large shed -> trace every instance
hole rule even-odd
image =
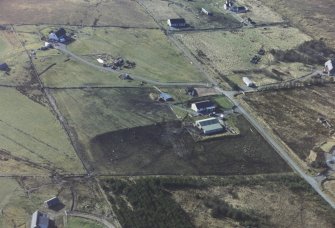
[[[195,126],[201,130],[204,134],[209,135],[219,133],[223,131],[224,129],[223,127],[215,117],[210,118],[196,121]]]

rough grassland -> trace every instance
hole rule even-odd
[[[316,145],[324,141],[326,141],[329,136],[329,129],[325,128],[322,124],[317,122],[318,117],[322,116],[329,120],[333,125],[335,122],[335,114],[334,116],[335,103],[333,98],[335,93],[335,89],[333,85],[328,85],[328,86],[308,88],[274,92],[264,92],[256,94],[248,94],[244,99],[250,106],[273,130],[303,161],[308,156],[311,149]]]
[[[0,91],[0,103],[1,107],[0,112],[0,148],[8,151],[15,156],[24,158],[44,166],[63,172],[69,172],[80,173],[83,171],[81,163],[75,153],[65,133],[57,120],[52,114],[50,110],[46,107],[34,102],[14,89],[2,88]]]
[[[250,63],[251,58],[256,54],[262,46],[267,52],[271,49],[279,49],[284,50],[292,48],[310,39],[310,37],[302,33],[297,29],[293,28],[272,27],[266,29],[260,28],[252,29],[248,29],[232,32],[204,32],[184,34],[175,34],[175,37],[181,41],[193,54],[211,69],[215,69],[223,74],[232,75],[234,70],[246,70],[269,67],[273,62],[272,55],[268,54],[264,56],[261,62],[257,65]],[[242,82],[240,78],[238,82]]]
[[[67,226],[65,227],[72,228],[103,228],[106,226],[102,225],[101,225],[95,222],[80,218],[74,217],[68,217]]]
[[[0,3],[0,24],[52,24],[98,26],[104,26],[108,25],[113,26],[149,27],[157,27],[153,20],[143,10],[135,1],[127,0],[115,0],[111,1],[91,0],[56,0],[58,1],[50,0],[2,0]]]
[[[107,29],[103,28],[99,29],[85,28],[79,31],[79,33],[76,41],[69,45],[70,50],[79,55],[86,55],[95,54],[95,56],[88,58],[96,64],[96,54],[108,53],[114,57],[120,56],[136,63],[136,67],[125,71],[133,74],[164,82],[171,82],[175,81],[188,82],[196,82],[203,81],[202,77],[180,51],[175,48],[173,44],[169,42],[164,34],[159,30],[135,29]]]
[[[293,0],[289,1],[281,0],[261,0],[262,3],[268,6],[290,20],[294,25],[299,28],[313,37],[317,39],[324,37],[332,47],[335,48],[335,43],[334,39],[335,31],[335,26],[334,22],[335,16],[334,12],[335,2],[332,0]]]

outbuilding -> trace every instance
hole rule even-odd
[[[191,109],[198,113],[204,113],[202,114],[207,113],[214,112],[216,108],[215,104],[209,100],[205,100],[205,101],[196,102],[191,104]]]
[[[209,135],[219,133],[223,131],[224,129],[223,127],[215,117],[213,117],[211,118],[205,119],[196,121],[195,124],[196,127],[202,131],[205,135]]]
[[[7,63],[0,63],[0,70],[3,71],[8,71],[10,69]]]
[[[251,87],[255,86],[255,83],[252,81],[247,77],[243,77],[242,79],[245,84],[249,87]]]
[[[167,21],[167,25],[168,23],[169,27],[177,28],[181,28],[186,27],[186,22],[184,18],[177,18],[175,19],[168,19]]]
[[[32,216],[31,224],[31,228],[48,228],[49,226],[49,219],[47,215],[47,214],[39,212],[40,211],[35,211]]]
[[[332,60],[328,60],[325,64],[325,72],[329,75],[327,76],[335,75],[335,70],[333,66],[333,62]]]
[[[173,101],[173,97],[170,95],[166,93],[161,93],[159,96],[159,101],[167,102],[168,101]]]
[[[236,13],[246,13],[248,12],[248,8],[243,6],[231,6],[229,10]]]
[[[60,205],[61,203],[58,197],[54,197],[50,199],[45,201],[44,204],[45,207],[51,209],[56,207]]]

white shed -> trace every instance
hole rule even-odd
[[[245,84],[249,87],[255,86],[255,83],[252,81],[247,77],[243,77],[242,79]]]

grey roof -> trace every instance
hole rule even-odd
[[[203,131],[205,133],[211,133],[223,131],[223,127],[222,126],[217,119],[213,117],[214,118],[210,118],[196,121],[196,124],[200,125],[200,127]]]
[[[173,100],[173,97],[170,95],[166,93],[162,93],[159,95],[159,99],[161,99],[165,101],[168,101]]]
[[[44,202],[48,207],[52,207],[57,205],[60,204],[60,200],[56,197],[54,197]]]

